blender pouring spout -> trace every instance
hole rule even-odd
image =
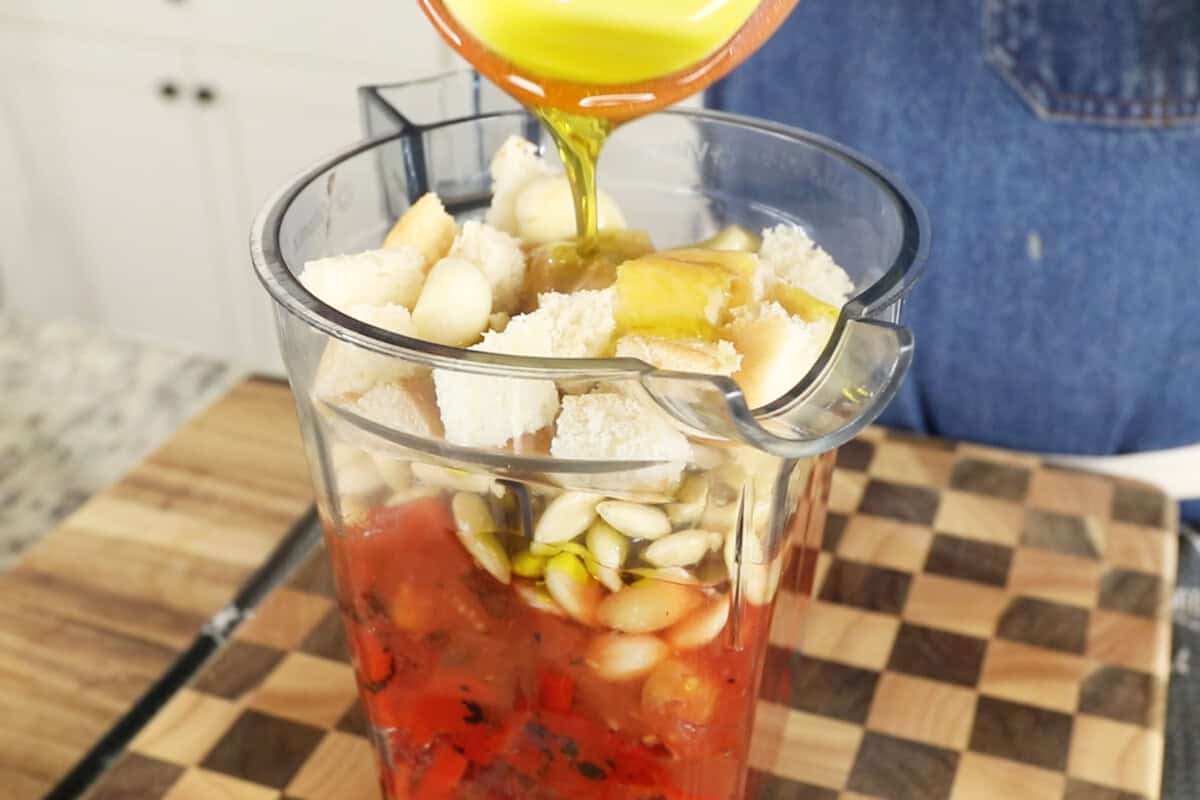
[[[908,328],[885,321],[842,316],[821,357],[805,377],[783,396],[762,408],[751,410],[740,387],[730,378],[657,370],[643,373],[639,381],[656,403],[696,436],[739,442],[784,459],[808,458],[829,451],[849,441],[878,417],[895,396],[911,364],[914,338]]]

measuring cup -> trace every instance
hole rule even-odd
[[[490,155],[511,134],[525,135],[553,154],[538,125],[467,72],[431,81],[363,90],[364,116],[373,137],[320,162],[277,193],[255,220],[251,250],[258,275],[275,303],[281,344],[296,402],[363,703],[379,756],[381,783],[387,798],[741,798],[750,768],[770,750],[769,732],[754,732],[754,714],[764,679],[764,655],[777,602],[803,603],[818,552],[834,451],[872,421],[892,398],[911,360],[912,336],[899,322],[900,304],[925,259],[928,228],[918,203],[879,167],[842,146],[799,130],[712,112],[671,112],[640,119],[618,129],[602,157],[600,178],[634,226],[647,229],[660,249],[700,241],[731,222],[754,230],[782,222],[799,224],[847,270],[857,286],[817,364],[788,392],[764,407],[749,409],[739,387],[728,378],[660,370],[634,359],[563,360],[494,354],[436,345],[374,327],[320,302],[297,279],[311,259],[377,248],[397,215],[425,192],[436,191],[459,219],[479,218],[490,200]],[[545,442],[566,414],[583,415],[597,434],[634,442],[637,456],[599,460],[552,457]],[[499,429],[542,414],[549,426],[484,448],[456,444],[445,436],[442,418],[450,413]],[[364,379],[352,392],[322,380],[331,359]]]

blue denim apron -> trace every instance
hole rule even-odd
[[[1161,449],[1200,442],[1200,0],[803,0],[782,30],[762,51],[711,92],[710,105],[797,125],[848,143],[884,164],[909,184],[931,211],[934,252],[929,272],[912,297],[907,316],[918,338],[913,374],[883,422],[932,434],[1042,452],[1107,455]],[[1200,518],[1200,500],[1185,504],[1185,517]]]

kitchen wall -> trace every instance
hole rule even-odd
[[[26,316],[71,319],[110,333],[235,361],[251,368],[273,371],[279,367],[269,307],[252,274],[246,249],[251,218],[272,191],[302,167],[360,136],[357,85],[405,80],[446,70],[453,61],[411,0],[104,0],[4,0],[0,5],[0,308]]]

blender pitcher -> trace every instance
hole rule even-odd
[[[796,606],[811,586],[834,450],[875,418],[894,394],[911,360],[911,334],[898,324],[900,304],[925,257],[926,227],[921,209],[895,181],[863,158],[818,136],[745,118],[701,111],[662,113],[619,127],[601,158],[600,181],[660,249],[697,241],[734,222],[755,230],[782,222],[798,223],[847,270],[857,286],[818,362],[793,389],[767,406],[751,409],[729,378],[659,370],[636,359],[553,359],[462,350],[405,337],[352,318],[317,300],[297,280],[309,260],[377,248],[397,215],[424,193],[434,190],[459,220],[480,217],[490,201],[489,159],[510,134],[525,135],[551,154],[555,150],[529,116],[467,72],[434,80],[362,91],[369,138],[308,170],[271,200],[254,223],[254,266],[276,305],[282,349],[297,405],[358,682],[388,798],[742,798],[750,770],[771,756],[770,733],[753,733],[770,625],[779,598]],[[597,461],[549,454],[547,429],[524,423],[542,418],[562,427],[567,419],[627,445],[629,456]],[[496,446],[462,446],[445,432],[453,423],[488,433]],[[355,379],[331,389],[323,379],[330,361]]]

